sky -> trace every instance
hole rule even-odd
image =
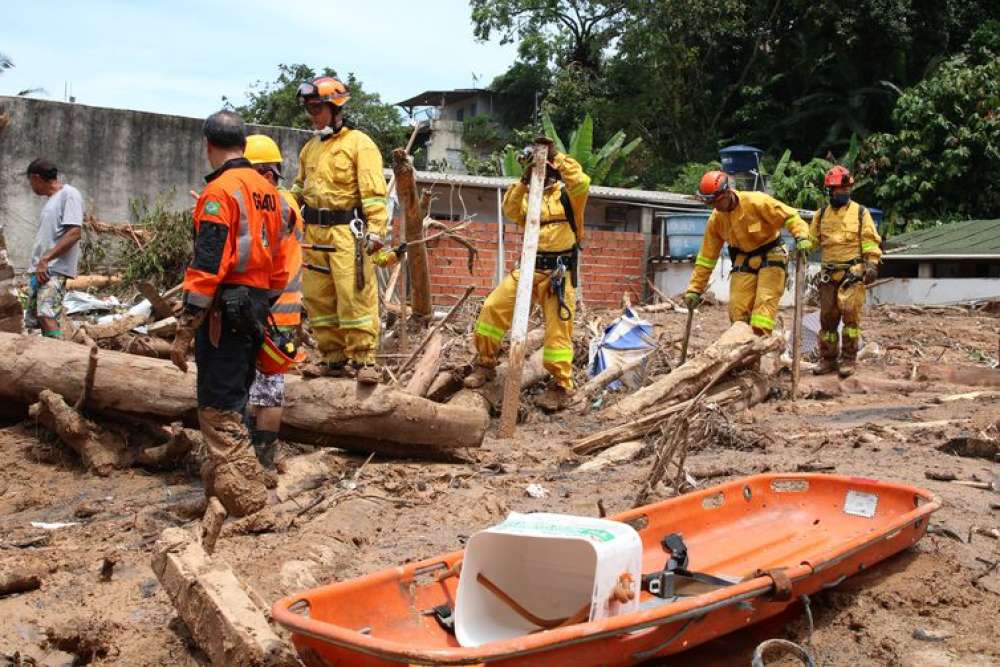
[[[26,88],[44,87],[49,95],[32,95],[43,99],[64,100],[67,85],[78,103],[197,117],[203,117],[221,108],[223,95],[240,105],[251,82],[275,79],[279,63],[304,63],[316,69],[330,65],[343,77],[353,71],[368,91],[380,93],[384,102],[395,103],[426,90],[473,87],[473,73],[485,87],[515,59],[515,46],[477,42],[473,36],[468,0],[355,0],[348,2],[333,0],[155,0],[126,2],[111,0],[9,0],[0,23],[0,51],[11,59],[16,67],[0,74],[0,95],[13,95]]]

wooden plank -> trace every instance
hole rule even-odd
[[[539,238],[541,210],[546,164],[547,146],[537,142],[533,148],[534,154],[533,165],[529,187],[528,204],[520,264],[521,269],[518,282],[512,324],[510,332],[510,351],[508,361],[508,372],[504,388],[499,434],[503,438],[514,437],[520,401],[521,381],[525,356],[527,327],[530,312],[535,263]]]

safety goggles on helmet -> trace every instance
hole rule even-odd
[[[278,165],[272,163],[270,164],[257,164],[253,165],[254,168],[259,174],[264,175],[271,172],[277,180],[281,180],[282,176]]]
[[[700,182],[698,190],[695,195],[702,202],[708,204],[712,204],[730,189],[729,180],[728,176],[724,172],[718,171],[710,171],[703,176]]]
[[[304,82],[299,85],[296,96],[300,104],[305,104],[309,98],[319,98],[319,91],[315,84],[311,82]]]

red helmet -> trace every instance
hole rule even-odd
[[[713,170],[705,173],[700,182],[697,195],[699,199],[706,203],[711,203],[724,193],[729,190],[729,177],[724,171]]]
[[[826,188],[847,187],[852,187],[854,184],[854,180],[849,170],[841,165],[836,165],[826,172],[824,179],[824,185]]]

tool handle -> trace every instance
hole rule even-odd
[[[688,313],[680,360],[680,364],[685,363],[687,355],[688,348],[692,327],[695,308],[689,305]]]

